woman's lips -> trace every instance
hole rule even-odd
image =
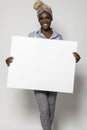
[[[49,24],[45,23],[44,22],[43,27],[47,27],[48,25]]]

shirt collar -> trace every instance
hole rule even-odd
[[[54,39],[58,37],[58,33],[53,29],[52,30],[53,32],[50,38],[48,39]],[[42,33],[40,28],[38,31],[37,31],[39,36],[46,39],[46,38]]]

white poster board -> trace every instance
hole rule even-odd
[[[28,89],[35,90],[43,90],[52,91],[63,92],[72,93],[73,91],[74,85],[75,65],[75,59],[72,53],[75,52],[76,52],[77,46],[77,42],[70,41],[56,40],[45,39],[35,38],[25,37],[17,36],[13,36],[12,38],[11,51],[10,55],[14,57],[14,59],[9,68],[8,72],[7,87],[12,88]]]

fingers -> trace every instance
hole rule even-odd
[[[82,58],[80,56],[77,52],[73,52],[74,58],[75,56],[76,63]]]
[[[15,57],[10,57],[6,59],[6,62],[7,66],[10,66],[10,63],[12,63],[14,58]]]

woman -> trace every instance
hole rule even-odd
[[[34,9],[38,10],[37,11],[37,14],[38,20],[40,24],[41,28],[37,31],[35,31],[29,34],[29,37],[36,37],[40,38],[55,39],[62,40],[62,36],[55,31],[51,27],[51,23],[53,19],[52,12],[51,8],[47,5],[42,2],[43,1],[38,0],[34,5]],[[55,106],[57,94],[57,92],[42,91],[36,90],[35,89],[34,93],[39,107],[40,115],[41,122],[43,130],[51,130],[52,124],[54,117]],[[73,54],[76,60],[77,63],[80,60],[80,56],[75,52]],[[6,62],[8,66],[9,66],[13,59],[13,57],[10,57],[6,59]]]

